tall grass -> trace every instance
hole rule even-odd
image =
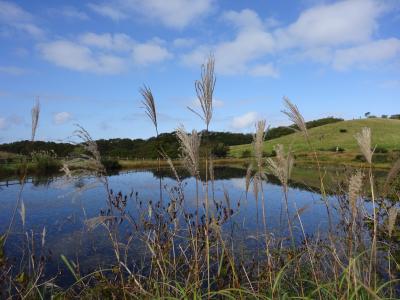
[[[75,133],[83,142],[85,153],[82,157],[85,174],[90,173],[104,186],[104,207],[98,215],[85,220],[85,230],[103,230],[109,239],[114,256],[114,264],[109,268],[98,268],[89,273],[83,273],[72,257],[60,257],[64,267],[70,274],[75,283],[63,290],[57,286],[57,278],[47,278],[43,276],[46,267],[45,260],[37,259],[46,249],[46,228],[36,234],[40,239],[39,246],[35,233],[26,231],[25,217],[29,212],[19,197],[8,231],[0,239],[0,286],[3,298],[72,299],[203,299],[395,299],[400,296],[399,273],[399,240],[398,203],[387,199],[384,194],[393,180],[396,169],[389,174],[385,189],[376,189],[373,174],[371,131],[365,128],[355,139],[369,164],[369,169],[352,171],[346,182],[340,184],[335,201],[326,195],[324,188],[324,169],[320,166],[317,153],[309,142],[310,149],[315,155],[315,167],[320,177],[321,195],[326,206],[326,217],[329,223],[328,234],[316,231],[315,236],[310,236],[306,233],[302,216],[307,207],[298,207],[296,197],[289,194],[292,171],[295,167],[295,159],[290,150],[276,144],[276,157],[264,158],[262,151],[266,129],[266,121],[258,121],[254,138],[254,155],[249,162],[245,183],[246,198],[252,184],[256,209],[256,249],[243,249],[241,245],[247,237],[239,237],[224,229],[233,222],[241,205],[233,207],[230,192],[225,188],[222,196],[215,192],[213,162],[208,150],[202,158],[199,149],[202,136],[196,131],[187,132],[183,126],[177,127],[176,134],[180,144],[183,164],[195,180],[195,209],[185,204],[190,197],[172,161],[160,148],[160,154],[175,176],[175,185],[164,188],[167,195],[166,202],[141,199],[137,193],[124,194],[112,190],[96,143],[83,127],[78,127]],[[267,224],[268,207],[266,203],[269,194],[264,189],[267,173],[273,173],[282,186],[282,206],[286,211],[284,230],[275,233]],[[207,132],[212,120],[212,98],[215,84],[213,56],[203,66],[200,80],[195,85],[202,110],[201,116]],[[3,246],[10,234],[18,210],[21,218],[24,243],[20,246],[26,249],[27,259],[22,259],[20,267],[8,259]],[[303,133],[305,139],[309,140],[306,124],[297,106],[285,98],[286,114]],[[154,99],[149,88],[144,88],[141,92],[146,110],[158,133],[158,125]],[[62,167],[68,181],[82,173],[72,171],[66,164]],[[129,229],[129,237],[121,234],[121,223]],[[128,202],[133,205],[136,213],[132,214],[128,209]],[[333,210],[336,214],[335,226],[331,219]],[[259,213],[262,219],[262,231],[259,230]],[[205,168],[205,179],[200,177],[200,171]],[[37,120],[31,124],[36,132]],[[140,254],[130,252],[139,248]],[[39,116],[38,110],[33,116]]]

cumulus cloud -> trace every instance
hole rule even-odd
[[[64,17],[71,19],[78,20],[86,21],[84,20],[89,20],[89,16],[84,12],[75,8],[75,7],[70,6],[66,6],[58,10],[60,14],[61,13]]]
[[[3,23],[6,28],[12,28],[19,31],[26,33],[35,38],[42,38],[44,35],[44,31],[39,27],[35,23],[34,17],[30,13],[26,11],[16,4],[9,2],[0,0],[0,23]]]
[[[377,26],[377,19],[383,9],[382,5],[376,0],[354,0],[350,1],[342,1],[330,4],[320,5],[310,8],[301,13],[298,19],[287,27],[277,30],[276,34],[282,47],[295,46],[334,46],[351,43],[357,43],[364,42],[370,39]]]
[[[148,0],[144,1],[140,0],[115,0],[110,3],[105,1],[103,4],[89,4],[89,7],[96,12],[115,21],[117,21],[128,18],[128,15],[132,14],[136,14],[148,19],[148,18],[157,21],[170,28],[181,29],[185,27],[194,20],[199,18],[209,13],[212,8],[212,4],[213,0]]]
[[[165,48],[155,42],[152,41],[150,42],[136,45],[133,50],[133,59],[136,64],[141,65],[146,65],[161,62],[172,57],[172,54]]]
[[[68,112],[58,112],[53,115],[53,123],[57,125],[61,125],[66,123],[72,119],[72,115]]]
[[[122,9],[119,8],[112,4],[109,4],[105,3],[101,4],[89,3],[88,6],[91,10],[102,16],[110,18],[115,21],[119,21],[127,18],[128,16],[124,13]]]
[[[120,73],[125,67],[124,61],[120,57],[112,55],[99,53],[95,53],[88,47],[66,40],[57,40],[57,41],[40,44],[39,49],[44,59],[58,66],[77,71],[84,71],[103,74],[113,74]]]
[[[259,118],[259,116],[257,112],[248,112],[243,115],[239,116],[233,118],[231,125],[232,128],[239,130],[247,129],[248,128],[255,124],[255,123]]]
[[[153,63],[158,63],[163,61],[172,57],[172,54],[163,46],[163,42],[156,38],[143,43],[136,42],[128,35],[121,33],[111,34],[109,33],[99,34],[88,32],[77,37],[76,41],[62,39],[38,45],[38,49],[44,59],[58,66],[77,71],[101,74],[119,74],[134,65],[146,66]]]
[[[184,48],[193,46],[195,43],[196,42],[195,39],[191,38],[178,38],[174,40],[173,41],[173,46],[179,48]]]
[[[111,34],[109,33],[99,34],[88,32],[79,36],[79,40],[82,44],[102,49],[122,51],[128,51],[132,49],[134,45],[134,41],[127,34],[121,33]]]
[[[390,60],[396,57],[400,56],[400,40],[395,38],[391,38],[389,39],[379,40],[368,43],[362,45],[336,51],[333,62],[333,67],[338,70],[346,70],[352,67],[360,67],[362,68],[370,66]]]
[[[236,35],[231,39],[211,44],[200,45],[182,56],[182,62],[187,65],[198,65],[204,61],[210,51],[216,54],[216,71],[221,74],[244,74],[258,76],[278,77],[279,73],[276,64],[272,63],[278,55],[282,58],[293,58],[318,62],[327,65],[331,65],[336,69],[346,69],[341,65],[358,65],[383,61],[383,58],[394,58],[397,54],[395,42],[375,43],[373,40],[374,34],[377,30],[379,17],[384,13],[386,8],[383,2],[375,0],[352,0],[321,4],[309,8],[300,13],[295,21],[285,26],[280,25],[276,22],[271,23],[271,19],[263,19],[254,11],[247,9],[240,11],[227,11],[222,16],[222,20],[233,26],[236,30]],[[359,62],[355,62],[350,58],[356,50],[365,50],[357,46],[368,44],[375,54],[367,55],[362,55],[358,58]],[[376,55],[379,47],[383,53]],[[351,63],[346,62],[351,59]]]
[[[249,74],[255,76],[265,76],[277,78],[279,77],[279,71],[275,68],[273,64],[269,63],[267,64],[260,64],[255,66],[249,70]]]

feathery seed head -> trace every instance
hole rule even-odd
[[[257,165],[259,168],[262,167],[263,147],[263,145],[265,137],[266,121],[265,120],[261,120],[256,123],[256,132],[253,136],[253,143],[254,155],[256,159]]]
[[[363,174],[359,169],[356,173],[351,176],[349,183],[349,187],[348,198],[353,218],[356,216],[357,212],[357,201],[360,196],[362,188],[363,182]]]
[[[35,104],[33,108],[31,109],[32,123],[32,128],[31,141],[34,141],[38,124],[40,112],[40,104],[38,99],[37,99]]]
[[[276,176],[285,187],[290,179],[294,161],[293,157],[289,151],[286,155],[285,153],[283,145],[279,144],[274,147],[274,149],[276,153],[276,157],[275,159],[269,158],[267,158],[267,163],[269,168],[275,177]]]
[[[286,110],[282,111],[284,114],[288,116],[291,121],[295,124],[304,135],[307,139],[309,137],[308,134],[306,123],[297,106],[292,103],[288,97],[284,97],[283,99],[286,107]]]
[[[157,116],[155,102],[151,89],[145,85],[139,90],[143,98],[142,103],[144,105],[145,111],[147,115],[154,125],[158,136],[158,129]]]
[[[197,177],[199,168],[198,169],[199,163],[199,150],[201,138],[201,134],[198,134],[196,130],[193,130],[191,134],[187,133],[182,125],[176,129],[176,135],[178,139],[182,153],[182,157],[187,168],[192,175]]]
[[[356,134],[355,137],[362,153],[364,156],[367,162],[371,165],[372,161],[373,152],[371,148],[371,129],[367,127],[363,127],[361,132]]]
[[[208,130],[209,125],[212,118],[213,110],[213,96],[216,80],[214,71],[215,59],[211,53],[206,64],[202,66],[201,79],[195,81],[195,87],[202,111],[202,115],[197,112],[188,106],[188,108],[197,115],[205,122],[207,130]]]

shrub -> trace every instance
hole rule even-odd
[[[211,152],[215,157],[222,158],[226,157],[228,153],[229,149],[230,148],[223,143],[216,143],[218,144],[214,145],[211,151]]]
[[[241,155],[241,158],[247,158],[251,156],[251,151],[249,150],[244,150]]]
[[[376,147],[374,153],[379,153],[383,154],[388,153],[388,150],[386,148],[382,147]]]
[[[393,114],[395,115],[391,115],[390,118],[391,119],[400,119],[400,114]]]
[[[119,163],[117,159],[113,158],[103,158],[102,157],[101,162],[103,165],[107,172],[114,172],[120,170],[122,167]]]
[[[347,129],[340,129],[340,133],[347,133],[348,132]]]
[[[35,165],[34,172],[39,175],[44,175],[53,174],[59,172],[59,171],[61,167],[61,163],[57,158],[56,154],[52,151],[41,151],[37,152],[33,152],[32,155],[32,161]]]

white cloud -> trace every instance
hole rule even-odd
[[[157,43],[151,41],[151,42],[135,45],[133,52],[133,59],[136,64],[141,65],[146,65],[161,62],[168,59],[172,57],[172,54],[168,50]]]
[[[111,18],[111,19],[115,21],[119,21],[127,18],[128,16],[120,9],[114,5],[112,4],[105,4],[107,3],[101,4],[97,4],[92,3],[88,4],[88,7],[95,12],[105,17]]]
[[[338,70],[346,70],[352,67],[359,67],[363,68],[372,66],[372,65],[384,62],[400,56],[400,40],[395,38],[386,39],[375,41],[365,44],[346,49],[337,50],[335,53],[333,63],[333,67]]]
[[[277,30],[276,34],[282,47],[299,46],[334,46],[351,43],[358,43],[368,41],[377,27],[377,18],[381,13],[383,8],[378,1],[372,0],[353,0],[351,1],[342,1],[331,4],[319,5],[302,12],[297,20],[286,28]]]
[[[191,38],[178,38],[174,40],[173,41],[173,46],[179,48],[185,48],[193,46],[195,43],[196,42],[195,39]]]
[[[79,35],[76,41],[62,39],[50,42],[38,44],[38,48],[43,58],[48,61],[58,66],[77,71],[104,74],[118,74],[134,66],[146,66],[155,63],[160,63],[172,57],[172,55],[167,48],[163,46],[165,42],[160,39],[156,38],[143,43],[136,42],[130,36],[121,33],[111,34],[109,33],[99,34],[89,32]]]
[[[0,1],[0,23],[6,24],[4,25],[10,27],[29,34],[30,35],[35,38],[42,38],[44,35],[44,31],[36,25],[34,23],[34,19],[32,15],[28,12],[23,9],[19,6],[13,3],[5,1]]]
[[[266,76],[270,77],[277,78],[279,77],[279,73],[273,65],[274,64],[268,63],[270,64],[260,64],[255,66],[249,70],[249,74],[253,76]]]
[[[248,112],[243,115],[236,117],[233,118],[231,125],[234,129],[240,130],[242,129],[246,129],[255,124],[255,123],[259,118],[259,116],[257,112]]]
[[[83,44],[89,46],[96,47],[102,49],[122,51],[128,51],[132,49],[134,45],[134,41],[127,35],[122,33],[111,34],[109,33],[99,34],[88,32],[79,36],[79,41]]]
[[[53,116],[53,123],[57,125],[59,125],[64,124],[72,119],[72,115],[68,112],[58,112],[60,113],[55,113]]]
[[[82,20],[84,21],[89,19],[88,15],[86,13],[75,8],[70,6],[67,6],[60,9],[60,13],[64,16],[71,19]]]
[[[0,73],[10,75],[16,76],[23,75],[29,72],[27,69],[22,68],[14,66],[0,66]]]
[[[188,65],[198,65],[204,62],[205,58],[210,51],[214,53],[216,60],[216,72],[229,75],[240,74],[248,74],[254,71],[250,70],[249,64],[265,56],[274,52],[276,43],[273,36],[268,32],[263,29],[263,23],[257,14],[253,11],[247,9],[240,12],[229,11],[223,15],[223,19],[235,25],[238,29],[238,35],[232,40],[219,43],[215,45],[203,46],[198,47],[191,52],[183,56],[183,62]]]
[[[125,68],[125,64],[122,58],[107,54],[95,53],[88,47],[72,42],[65,40],[60,40],[52,42],[44,43],[39,45],[39,49],[44,59],[57,65],[69,69],[77,71],[84,71],[103,74],[114,74],[122,72]]]
[[[345,69],[344,65],[359,65],[372,62],[379,62],[395,57],[396,49],[394,42],[376,45],[374,47],[381,47],[383,53],[362,54],[355,63],[351,57],[355,51],[350,49],[366,50],[366,47],[356,48],[364,43],[372,50],[374,43],[373,38],[378,26],[378,20],[387,9],[386,3],[375,0],[354,0],[350,1],[341,1],[316,5],[300,13],[299,17],[290,24],[283,26],[270,19],[263,19],[254,11],[247,9],[240,11],[227,11],[222,16],[222,20],[233,25],[237,32],[233,39],[200,45],[180,58],[185,65],[198,65],[203,63],[209,53],[214,52],[216,60],[216,71],[221,74],[244,74],[256,76],[262,76],[279,77],[279,72],[274,61],[278,57],[280,61],[306,60],[333,66],[337,69]],[[347,60],[352,60],[348,64]]]
[[[147,19],[151,19],[160,22],[164,25],[171,28],[180,29],[184,28],[195,20],[210,12],[213,0],[148,0],[144,1],[140,0],[115,0],[111,2],[105,2],[102,4],[89,4],[89,6],[93,11],[117,21],[128,18],[129,15],[133,13],[137,14]]]

